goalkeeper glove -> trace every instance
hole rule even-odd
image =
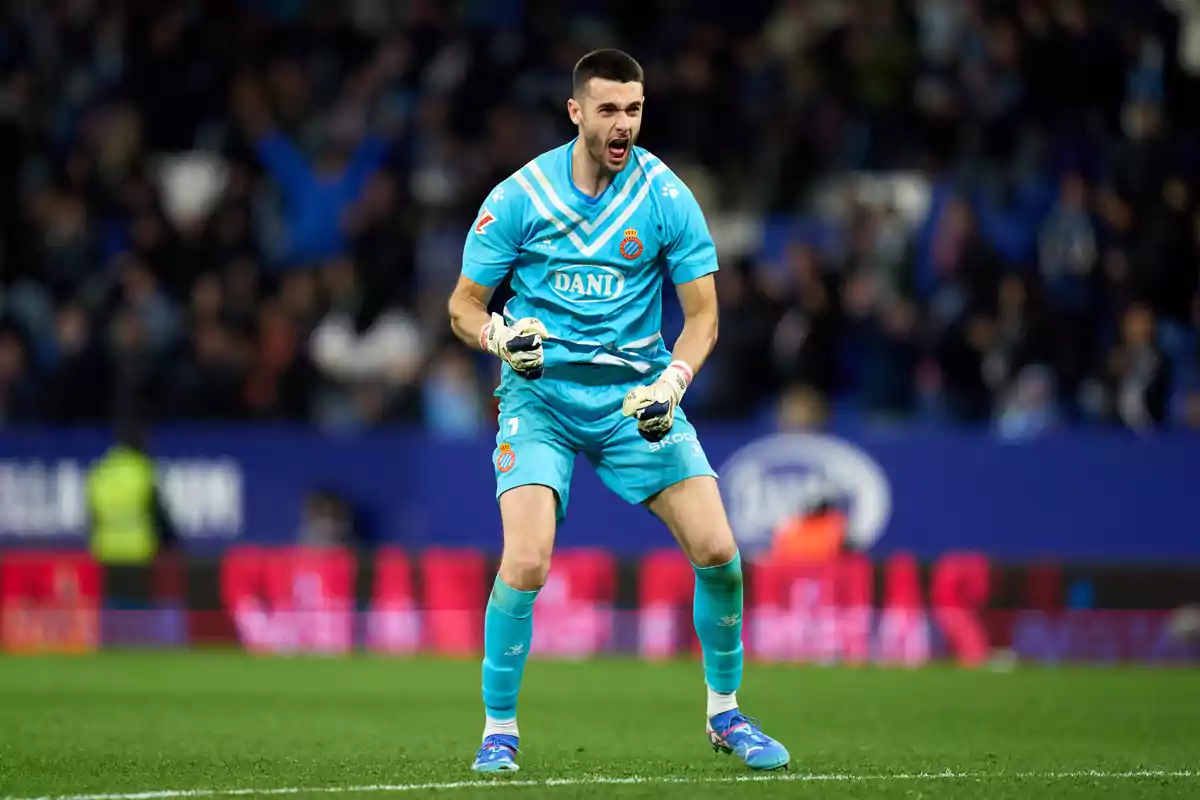
[[[547,330],[540,321],[534,318],[523,318],[515,322],[511,327],[506,325],[502,316],[493,312],[490,322],[484,325],[480,334],[480,345],[482,349],[497,356],[510,365],[519,376],[532,380],[540,378],[543,372],[544,359],[543,354],[543,339],[549,336]]]
[[[670,364],[653,384],[636,387],[625,396],[622,406],[623,416],[636,418],[639,434],[649,442],[660,442],[673,426],[673,415],[692,379],[692,371],[685,362],[675,361]]]

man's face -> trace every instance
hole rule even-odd
[[[644,102],[643,84],[639,82],[622,83],[594,77],[587,82],[578,96],[568,101],[568,109],[572,122],[577,125],[589,155],[606,170],[613,173],[619,172],[627,163],[640,130],[642,109]]]

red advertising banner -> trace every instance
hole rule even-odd
[[[417,605],[413,584],[413,564],[405,552],[397,548],[383,548],[374,557],[375,574],[371,606],[366,616],[365,648],[374,652],[394,654],[409,654],[417,652],[421,646],[421,615]]]
[[[642,657],[653,660],[673,658],[686,647],[698,648],[699,644],[695,638],[691,618],[691,612],[695,578],[691,565],[678,549],[654,551],[642,560],[638,580],[638,651]]]
[[[899,554],[889,559],[884,568],[884,583],[882,608],[878,616],[876,635],[876,662],[887,665],[915,667],[929,662],[932,652],[931,631],[928,616],[925,612],[920,585],[919,565],[913,555]]]
[[[1003,644],[1017,659],[1047,663],[1078,663],[1111,664],[1138,662],[1165,665],[1194,665],[1200,657],[1200,620],[1195,609],[1174,612],[1080,610],[1053,612],[1031,610],[1014,612],[988,612],[985,617],[993,627],[1011,631],[1011,638],[996,643]]]
[[[425,551],[420,558],[426,614],[426,646],[435,653],[457,656],[474,655],[482,651],[484,612],[491,581],[484,556],[476,550],[432,548]]]
[[[935,622],[948,640],[951,652],[960,663],[967,666],[980,666],[989,656],[989,639],[979,613],[988,600],[990,589],[990,566],[986,557],[975,553],[953,553],[943,557],[935,564],[930,583],[930,599]]]
[[[531,651],[540,655],[583,658],[609,649],[613,635],[613,605],[616,594],[616,561],[607,551],[588,549],[566,549],[555,555],[552,569],[545,585],[538,595],[534,608],[534,627]]]
[[[821,562],[761,562],[749,564],[744,635],[747,657],[766,661],[816,663],[872,663],[919,666],[934,657],[935,638],[940,637],[957,660],[966,665],[979,665],[988,655],[988,638],[979,614],[990,590],[987,559],[971,554],[952,554],[933,566],[929,604],[923,598],[919,566],[913,556],[897,555],[886,563],[883,573],[883,593],[879,603],[874,595],[874,567],[866,554],[848,553]],[[664,659],[699,650],[690,619],[695,577],[689,563],[677,550],[663,550],[648,555],[641,563],[638,584],[638,653],[647,659]]]
[[[272,653],[306,652],[339,653],[350,652],[353,642],[353,579],[355,568],[355,556],[341,549],[240,547],[229,550],[221,564],[221,593],[224,605],[233,618],[240,642],[251,652]]]
[[[102,579],[100,567],[85,553],[24,552],[5,555],[0,561],[0,648],[10,652],[32,653],[39,652],[82,653],[96,650],[100,640],[100,610],[102,603]]]
[[[402,656],[420,653],[475,658],[482,652],[484,615],[495,561],[472,549],[429,549],[418,555],[386,547],[359,564],[351,552],[339,549],[234,547],[219,562],[190,564],[187,587],[181,574],[162,576],[164,564],[108,574],[85,553],[20,551],[0,553],[0,650],[7,652],[90,652],[102,647],[237,644],[254,653],[347,653],[357,649]],[[863,554],[849,553],[821,563],[747,563],[743,639],[750,660],[787,663],[879,664],[916,667],[940,658],[968,667],[1019,662],[1131,663],[1185,665],[1200,663],[1200,608],[1191,603],[1195,582],[1181,580],[1171,600],[1146,611],[1064,609],[1064,577],[1052,564],[1002,574],[982,554],[951,553],[924,568],[910,555],[898,554],[875,566]],[[534,657],[584,658],[607,653],[635,654],[649,660],[699,656],[692,620],[694,571],[679,550],[667,549],[648,555],[639,566],[636,586],[619,586],[617,562],[607,550],[561,549],[534,608]],[[120,586],[153,586],[140,607]],[[371,587],[361,608],[356,607],[356,584]],[[1111,582],[1101,587],[1104,596],[1121,587]],[[114,592],[105,608],[105,589]]]
[[[862,663],[870,657],[872,609],[872,567],[865,555],[852,553],[819,563],[761,563],[752,565],[746,645],[748,655],[766,661],[803,661],[817,663]]]

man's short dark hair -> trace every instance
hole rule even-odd
[[[584,55],[577,63],[573,72],[573,93],[576,97],[580,95],[589,80],[596,78],[622,83],[635,82],[644,82],[644,74],[641,65],[631,56],[621,50],[613,49],[599,49]]]

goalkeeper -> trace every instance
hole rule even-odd
[[[572,472],[577,454],[585,454],[607,486],[626,501],[644,505],[665,523],[696,570],[694,621],[702,649],[707,693],[706,732],[714,749],[735,754],[754,770],[786,766],[789,752],[740,712],[736,696],[742,676],[742,576],[740,560],[712,469],[680,404],[717,338],[716,255],[703,215],[688,188],[657,157],[635,145],[644,104],[642,67],[619,50],[588,53],[576,66],[567,111],[580,132],[574,140],[534,159],[496,187],[483,204],[464,246],[462,275],[448,305],[452,326],[458,338],[502,359],[499,429],[493,460],[504,538],[503,556],[486,611],[483,671],[484,735],[473,769],[486,772],[517,770],[517,697],[532,636],[532,606],[549,570],[556,526],[568,510]],[[686,321],[672,353],[660,337],[663,277],[670,277],[681,302]],[[500,315],[486,313],[492,292],[511,271],[515,296]]]

